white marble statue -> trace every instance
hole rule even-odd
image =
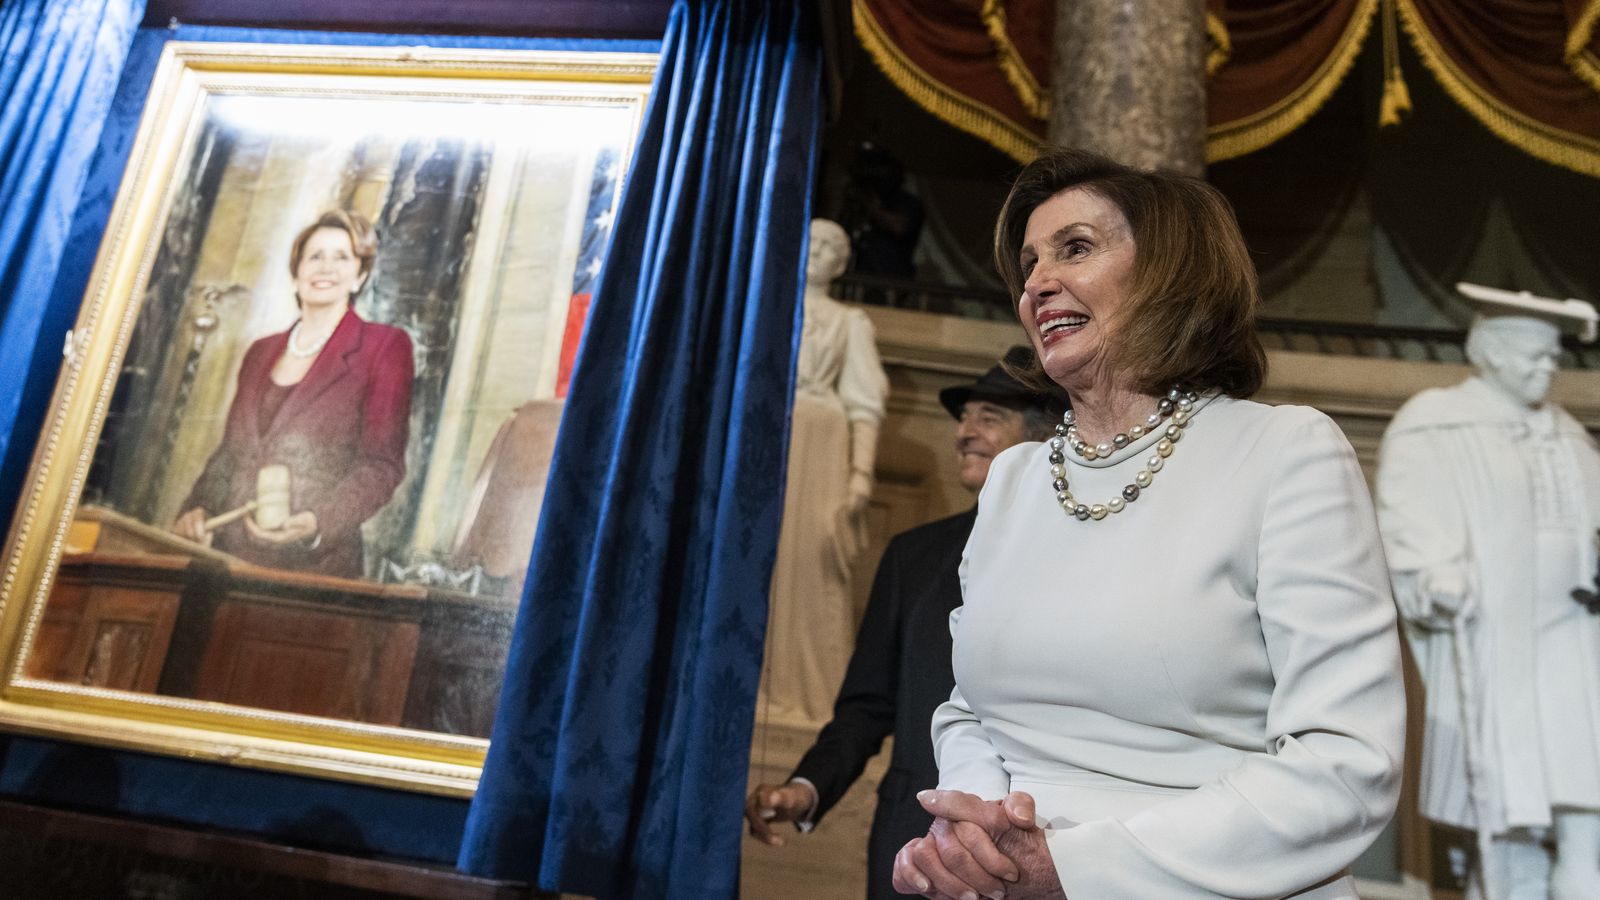
[[[1580,423],[1546,398],[1557,364],[1561,326],[1594,319],[1593,307],[1494,292],[1469,333],[1466,352],[1477,373],[1452,387],[1422,391],[1402,407],[1384,435],[1378,479],[1378,513],[1395,592],[1426,688],[1426,725],[1420,801],[1424,817],[1477,832],[1483,865],[1472,875],[1468,896],[1491,900],[1600,899],[1600,620],[1572,598],[1574,588],[1593,585],[1600,511],[1600,451]]]
[[[838,224],[820,218],[811,223],[804,299],[804,324],[797,365],[784,511],[772,582],[765,672],[760,709],[768,718],[816,724],[826,720],[850,655],[855,622],[851,596],[851,574],[864,543],[864,513],[872,489],[875,452],[887,389],[870,320],[862,311],[828,297],[828,285],[843,272],[851,253],[848,237]]]

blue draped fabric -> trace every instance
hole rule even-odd
[[[0,458],[6,457],[20,409],[25,377],[32,362],[51,290],[101,126],[110,106],[124,60],[145,7],[145,0],[7,0],[0,4]]]
[[[779,531],[789,408],[819,103],[820,58],[805,0],[679,0],[668,25],[661,67],[580,354],[548,483],[544,509],[484,776],[468,818],[459,867],[477,875],[535,879],[539,887],[605,897],[660,898],[732,897],[737,891],[742,799],[765,624],[768,587]]]

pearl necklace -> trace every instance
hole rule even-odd
[[[1122,432],[1116,434],[1111,441],[1090,445],[1079,437],[1075,423],[1075,414],[1069,409],[1063,418],[1064,432],[1058,427],[1057,431],[1078,456],[1087,460],[1105,458],[1143,436],[1148,431],[1156,430],[1166,418],[1170,416],[1187,397],[1174,388],[1167,397],[1160,398],[1156,411],[1151,413],[1142,424],[1137,424]],[[1190,399],[1184,408],[1191,406],[1194,401]]]
[[[1081,521],[1101,520],[1114,513],[1119,513],[1151,485],[1155,473],[1161,470],[1191,419],[1198,394],[1173,387],[1143,425],[1135,425],[1126,432],[1117,434],[1111,443],[1090,446],[1077,437],[1074,410],[1064,412],[1062,424],[1056,426],[1056,436],[1049,440],[1049,464],[1057,502],[1065,513]],[[1076,453],[1087,459],[1106,457],[1147,433],[1153,433],[1168,416],[1172,421],[1166,427],[1163,437],[1155,445],[1154,452],[1135,475],[1134,482],[1125,486],[1120,495],[1102,504],[1087,505],[1078,502],[1071,492],[1066,477],[1064,449],[1070,445]]]
[[[324,336],[312,346],[303,348],[298,345],[298,338],[303,324],[303,320],[296,322],[289,334],[286,351],[291,355],[300,358],[306,358],[316,355],[326,344],[331,337],[332,332]]]

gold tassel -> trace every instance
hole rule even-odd
[[[1209,78],[1230,60],[1232,52],[1231,37],[1223,20],[1216,14],[1208,10],[1205,15],[1205,28],[1210,46],[1206,59],[1206,74]]]
[[[1412,111],[1412,104],[1399,62],[1397,13],[1396,0],[1382,0],[1382,29],[1384,76],[1383,92],[1380,100],[1379,127],[1387,127],[1401,124],[1403,115]]]
[[[1392,75],[1386,76],[1380,103],[1379,126],[1384,127],[1402,124],[1402,115],[1408,113],[1413,109],[1408,89],[1397,68]]]
[[[980,15],[997,55],[997,62],[1001,70],[1028,114],[1042,122],[1049,118],[1050,99],[1047,91],[1039,83],[1022,58],[1007,31],[1007,17],[1002,0],[985,0]]]

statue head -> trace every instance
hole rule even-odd
[[[1557,369],[1560,350],[1560,329],[1555,323],[1534,316],[1502,315],[1477,317],[1470,331],[1465,348],[1467,357],[1484,380],[1521,405],[1536,407],[1543,403]]]
[[[840,225],[830,220],[818,218],[811,220],[806,275],[807,284],[824,287],[844,272],[851,253],[849,237]]]

